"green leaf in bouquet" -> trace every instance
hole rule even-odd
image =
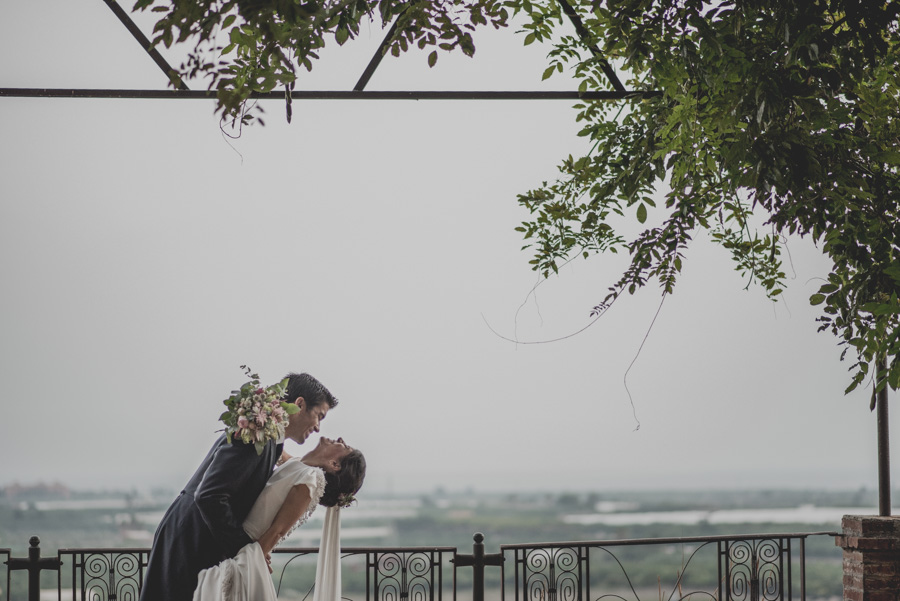
[[[297,413],[300,409],[296,404],[292,403],[285,402],[281,402],[281,406],[285,411],[288,415],[293,415]]]

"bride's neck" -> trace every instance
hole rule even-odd
[[[301,461],[305,464],[311,467],[326,468],[326,462],[320,458],[315,451],[311,451],[302,457]]]

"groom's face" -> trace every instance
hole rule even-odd
[[[320,423],[325,417],[329,409],[329,405],[325,403],[309,407],[303,399],[298,403],[301,410],[289,417],[290,429],[290,438],[301,445],[311,434],[320,430]]]

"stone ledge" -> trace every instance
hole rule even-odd
[[[900,551],[900,538],[874,537],[842,536],[836,536],[835,541],[836,545],[848,551],[856,550],[863,551]]]
[[[867,516],[845,515],[842,520],[842,531],[845,536],[854,536],[862,538],[889,538],[900,537],[900,516]]]

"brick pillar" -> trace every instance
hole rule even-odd
[[[842,520],[842,535],[836,538],[836,545],[843,549],[843,601],[900,601],[900,517],[858,516],[845,515]]]

